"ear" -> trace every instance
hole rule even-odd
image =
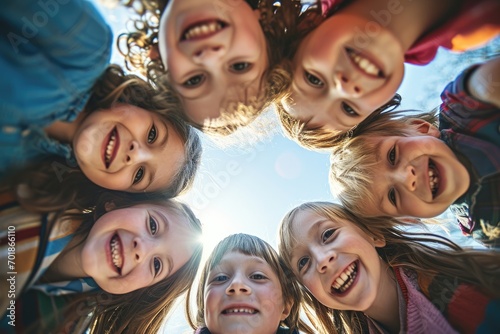
[[[105,203],[104,207],[107,213],[108,212],[114,210],[116,207],[115,203],[113,201],[109,201]]]
[[[432,136],[438,138],[440,137],[440,134],[439,129],[430,123],[421,119],[416,118],[412,118],[409,120],[409,124],[413,126],[419,133]]]
[[[283,321],[288,317],[291,311],[291,309],[293,305],[293,300],[289,300],[291,301],[285,302],[285,303],[283,311],[281,315],[281,316],[280,320]]]
[[[152,45],[149,50],[147,56],[152,60],[156,60],[160,58],[158,46],[157,44],[153,45]]]
[[[386,246],[386,241],[384,237],[382,236],[373,236],[374,246],[377,248],[381,248]]]

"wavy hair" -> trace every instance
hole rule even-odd
[[[402,231],[394,226],[404,223],[394,218],[366,218],[354,214],[338,204],[326,202],[312,202],[302,204],[286,214],[279,227],[279,252],[287,266],[293,268],[291,261],[291,254],[301,236],[294,235],[292,225],[294,220],[300,211],[309,210],[321,216],[331,220],[343,219],[352,223],[369,235],[385,239],[387,246],[377,249],[379,256],[391,267],[398,267],[410,269],[430,278],[439,275],[456,278],[460,281],[477,286],[483,292],[495,298],[500,297],[498,286],[500,282],[500,253],[482,251],[462,248],[445,237],[429,233],[415,233]],[[362,333],[366,328],[364,312],[331,309],[319,303],[306,287],[301,285],[301,289],[306,307],[306,314],[320,333]]]
[[[197,311],[195,322],[189,313],[188,319],[193,329],[200,327],[206,327],[204,316],[205,311],[204,298],[206,281],[213,268],[219,264],[223,256],[231,252],[238,252],[245,255],[258,257],[264,260],[272,269],[277,276],[280,283],[284,303],[292,303],[290,313],[286,319],[281,322],[288,328],[290,333],[296,330],[300,330],[306,333],[313,333],[309,326],[302,321],[299,316],[301,295],[297,281],[292,279],[293,273],[284,265],[282,260],[271,246],[263,240],[255,236],[239,233],[227,237],[220,242],[214,249],[207,260],[202,270],[197,293]]]

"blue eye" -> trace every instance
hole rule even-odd
[[[149,219],[149,225],[152,236],[153,234],[154,236],[157,232],[158,228],[158,224],[154,218],[150,216]]]
[[[335,229],[331,228],[332,229],[328,229],[323,233],[322,237],[322,241],[325,242],[332,236],[335,231]]]
[[[153,260],[154,265],[154,269],[155,277],[158,276],[158,275],[161,270],[161,262],[158,258],[154,258],[154,262]]]
[[[147,142],[150,144],[154,142],[156,140],[157,136],[157,129],[154,124],[153,125],[148,134]]]
[[[396,203],[396,197],[395,190],[396,189],[392,188],[389,190],[388,197],[390,202],[395,206],[397,206]]]
[[[389,151],[387,156],[389,163],[393,166],[395,165],[396,157],[396,149],[394,145]]]
[[[319,88],[324,86],[324,84],[319,78],[312,74],[306,71],[304,71],[304,75],[306,80],[310,85],[314,87]]]
[[[341,104],[342,110],[349,116],[354,116],[352,117],[359,116],[359,115],[350,105],[344,102],[342,102]]]
[[[298,264],[298,271],[301,272],[304,267],[306,267],[309,261],[309,258],[305,257],[303,257],[299,259]]]
[[[144,175],[144,168],[142,167],[140,167],[137,171],[134,178],[133,183],[134,185],[140,182],[142,179]]]
[[[220,275],[216,276],[213,280],[213,281],[218,282],[223,282],[229,279],[229,277],[225,275]]]

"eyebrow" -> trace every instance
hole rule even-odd
[[[159,123],[163,125],[165,132],[165,134],[162,139],[158,144],[159,149],[162,151],[168,143],[169,133],[168,127],[166,123],[163,119],[159,118]],[[157,169],[155,169],[149,173],[149,178],[148,182],[142,191],[146,191],[153,183],[154,182]]]

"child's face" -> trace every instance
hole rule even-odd
[[[277,276],[268,263],[258,257],[245,255],[238,252],[230,252],[223,256],[220,262],[209,274],[205,283],[204,303],[205,307],[204,317],[208,329],[213,333],[237,333],[274,334],[278,328],[280,321],[285,319],[289,315],[284,305],[281,286]]]
[[[380,28],[377,34],[364,34],[368,21],[349,14],[339,13],[332,16],[309,34],[301,43],[294,58],[294,69],[291,99],[293,100],[287,110],[293,116],[306,123],[306,129],[322,128],[326,130],[344,132],[358,124],[374,111],[389,101],[395,94],[402,80],[404,72],[404,62],[402,48],[393,35]]]
[[[93,182],[105,188],[130,192],[156,191],[165,188],[169,185],[185,159],[185,152],[183,140],[171,124],[156,114],[135,106],[120,104],[106,110],[99,110],[91,113],[83,120],[76,133],[73,140],[73,147],[79,165],[85,175]]]
[[[123,294],[152,285],[170,276],[189,260],[193,253],[196,237],[195,233],[190,227],[187,218],[181,218],[170,209],[158,205],[144,204],[127,208],[110,211],[96,221],[84,243],[81,257],[83,268],[86,274],[94,279],[103,290],[115,294]]]
[[[268,60],[265,37],[259,23],[258,16],[244,0],[172,0],[168,4],[162,16],[159,29],[159,49],[163,63],[169,73],[170,81],[181,97],[187,117],[201,126],[206,120],[220,117],[220,109],[226,109],[229,103],[240,102],[249,104],[261,93],[263,74],[268,66]]]
[[[376,247],[383,247],[385,242],[374,238],[368,235],[352,223],[339,218],[333,221],[308,210],[304,210],[299,212],[292,223],[292,233],[298,242],[291,255],[292,270],[318,301],[327,307],[339,310],[352,310],[365,311],[370,309],[378,296],[379,289],[385,276],[384,264],[376,252]]]
[[[377,163],[374,167],[376,177],[369,192],[375,197],[375,201],[366,203],[364,213],[373,216],[410,216],[426,218],[433,217],[442,213],[457,199],[466,192],[469,186],[470,180],[468,171],[451,150],[443,141],[432,135],[416,135],[409,137],[373,137],[369,139],[376,148]]]

